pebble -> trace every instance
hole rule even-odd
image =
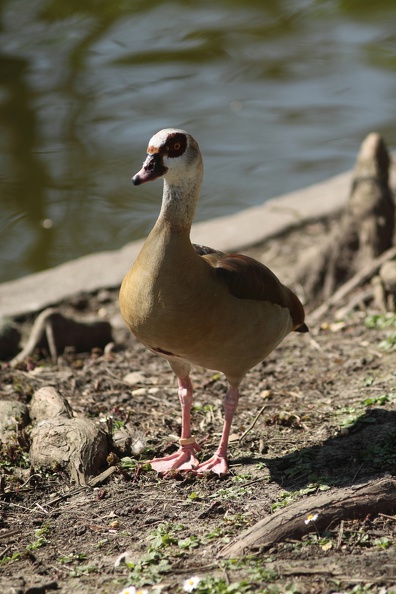
[[[142,387],[140,388],[138,388],[131,391],[133,392],[131,392],[133,396],[142,396],[146,394],[147,390],[146,388]]]
[[[133,371],[124,376],[123,381],[131,385],[141,384],[142,383],[146,383],[146,378],[142,372],[138,371]]]

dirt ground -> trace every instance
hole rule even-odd
[[[175,450],[181,423],[176,381],[166,362],[147,351],[128,334],[118,313],[117,290],[103,290],[98,295],[80,296],[60,306],[64,312],[81,318],[94,312],[112,322],[116,347],[105,354],[97,351],[87,355],[64,354],[54,365],[49,359],[33,360],[14,369],[3,363],[0,378],[0,399],[16,398],[27,405],[36,389],[51,385],[67,398],[75,415],[84,415],[107,427],[111,418],[113,429],[127,427],[143,449],[138,455],[125,451],[107,458],[116,468],[112,475],[96,487],[76,487],[62,469],[31,471],[29,460],[29,427],[19,433],[18,443],[3,446],[0,459],[0,591],[5,594],[17,593],[117,593],[132,585],[147,592],[182,593],[185,580],[197,575],[201,579],[193,591],[202,593],[365,592],[384,594],[396,591],[396,516],[373,506],[374,512],[361,517],[337,517],[322,529],[314,514],[305,525],[313,529],[300,539],[292,537],[247,551],[239,559],[228,559],[218,555],[223,548],[256,522],[300,502],[310,504],[319,493],[336,491],[396,474],[396,393],[395,316],[376,316],[374,311],[357,308],[336,321],[333,310],[314,325],[306,315],[311,334],[292,334],[265,361],[250,372],[243,383],[241,400],[234,422],[229,455],[230,473],[225,477],[196,477],[188,473],[163,480],[143,464],[147,459]],[[196,393],[192,430],[202,444],[202,460],[216,449],[221,429],[221,402],[227,388],[223,376],[197,368],[192,377]],[[264,261],[287,283],[301,252],[327,232],[329,223],[314,223],[249,251]],[[31,320],[20,320],[22,330],[28,331]],[[135,371],[132,381],[123,379]]]

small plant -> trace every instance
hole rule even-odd
[[[396,330],[396,314],[392,312],[388,312],[381,314],[374,314],[366,317],[365,322],[366,327],[371,329],[382,330],[389,330],[388,335],[379,343],[378,347],[388,352],[396,350],[396,332],[389,331]]]
[[[392,328],[396,329],[396,314],[392,312],[388,312],[384,313],[378,314],[373,314],[366,317],[365,322],[365,326],[370,329],[382,330]]]
[[[60,558],[60,562],[64,564],[69,564],[77,561],[78,562],[83,561],[87,559],[87,555],[83,554],[77,554],[79,553],[75,554],[71,554]]]
[[[93,573],[97,571],[96,567],[91,565],[87,565],[85,566],[79,566],[74,569],[70,574],[71,577],[76,577],[76,578]]]
[[[395,332],[391,332],[379,343],[378,347],[383,350],[390,352],[394,351],[396,348],[396,334]]]
[[[354,406],[349,406],[336,411],[336,415],[340,418],[339,423],[340,429],[348,431],[357,425],[364,417],[364,422],[369,422],[369,418],[364,414],[364,406],[361,404]]]
[[[136,469],[138,465],[137,461],[128,456],[121,458],[120,463],[121,467],[125,470],[136,470]]]
[[[303,542],[304,546],[311,545],[317,545],[323,550],[329,550],[333,545],[330,535],[326,533],[321,534],[315,533],[311,533],[304,537]]]
[[[153,585],[159,582],[162,574],[170,572],[172,569],[171,557],[180,555],[180,549],[176,549],[179,543],[176,533],[184,529],[184,526],[177,524],[161,524],[149,535],[148,539],[151,543],[146,554],[136,562],[130,561],[125,562],[127,566],[131,571],[129,577],[131,582],[138,587],[145,585]],[[187,539],[184,539],[185,543],[185,548],[190,548]]]
[[[208,541],[214,540],[219,538],[223,536],[224,534],[224,532],[221,526],[216,526],[210,533],[206,533],[204,537],[205,540]]]
[[[195,492],[190,493],[188,496],[187,500],[190,501],[199,501],[203,499],[202,495],[197,492],[193,491]]]
[[[184,526],[180,525],[160,524],[153,532],[148,538],[152,543],[149,548],[149,552],[150,551],[166,548],[179,542],[174,532],[178,532],[184,529]]]
[[[190,536],[184,539],[182,539],[177,542],[177,546],[181,549],[188,549],[190,550],[199,547],[201,543],[200,537],[193,535]]]
[[[35,532],[35,536],[36,540],[25,548],[28,550],[36,550],[48,544],[48,541],[46,537],[50,532],[50,527],[47,525],[45,525],[41,528],[36,530]]]
[[[308,494],[315,493],[319,490],[324,491],[328,490],[330,487],[324,484],[320,485],[316,483],[310,483],[307,487],[298,491],[285,491],[281,492],[277,501],[273,503],[271,507],[272,511],[283,508],[284,507],[301,497]]]
[[[386,537],[381,537],[377,539],[375,539],[373,544],[378,547],[384,549],[386,549],[393,545],[393,541],[390,539]]]
[[[143,585],[153,585],[159,582],[161,578],[161,574],[167,573],[172,570],[172,565],[169,559],[165,558],[164,553],[159,551],[150,551],[135,563],[126,561],[126,565],[132,570],[129,576],[131,582],[139,587]]]
[[[295,495],[291,492],[284,491],[279,494],[278,500],[271,505],[271,511],[275,511],[282,508],[286,506],[290,503],[295,499]]]
[[[239,485],[234,486],[220,489],[208,497],[214,499],[222,499],[226,500],[233,499],[238,499],[246,495],[252,494],[252,490],[249,486]]]
[[[264,470],[268,467],[267,466],[264,462],[258,462],[256,465],[256,469],[260,470]]]
[[[4,565],[9,563],[12,562],[19,560],[21,556],[21,553],[19,552],[15,552],[11,557],[9,556],[3,556],[0,560],[0,565]]]
[[[249,594],[253,592],[248,581],[244,580],[240,582],[236,582],[229,584],[223,579],[210,576],[200,580],[194,592],[198,594]]]
[[[373,396],[366,399],[360,403],[364,406],[375,406],[377,405],[382,406],[387,403],[388,403],[395,398],[395,394],[394,393],[390,393],[388,394],[382,394],[378,396]]]
[[[227,570],[242,570],[246,571],[251,582],[262,582],[269,583],[273,582],[278,578],[278,574],[273,570],[266,569],[262,559],[250,558],[243,558],[245,559],[232,560],[224,563]]]

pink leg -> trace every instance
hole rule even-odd
[[[227,452],[228,444],[233,417],[237,407],[239,396],[239,388],[231,386],[230,387],[224,399],[223,403],[225,415],[224,420],[223,430],[219,446],[215,454],[208,460],[198,465],[195,471],[200,474],[210,471],[220,475],[224,475],[228,473],[227,456]]]
[[[177,452],[163,458],[157,458],[150,461],[151,467],[159,473],[166,473],[172,470],[190,470],[198,467],[198,461],[195,456],[195,452],[200,450],[200,447],[191,436],[190,420],[192,404],[192,394],[193,390],[190,378],[187,376],[183,378],[178,378],[179,388],[179,397],[181,405],[182,415],[182,429],[180,442],[181,446]]]

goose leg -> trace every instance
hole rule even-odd
[[[230,387],[223,401],[224,413],[224,421],[223,430],[219,446],[215,454],[208,460],[198,465],[195,471],[198,474],[202,474],[209,471],[220,475],[224,475],[228,473],[227,455],[227,451],[232,421],[238,404],[239,396],[239,388],[231,386]]]
[[[178,378],[179,388],[179,397],[181,405],[182,415],[182,429],[180,441],[180,449],[173,454],[162,458],[157,458],[150,461],[152,468],[161,474],[166,473],[172,470],[192,470],[198,466],[198,461],[195,456],[195,452],[201,449],[194,439],[191,435],[190,421],[192,404],[192,394],[193,390],[191,381],[188,375],[182,378]]]

